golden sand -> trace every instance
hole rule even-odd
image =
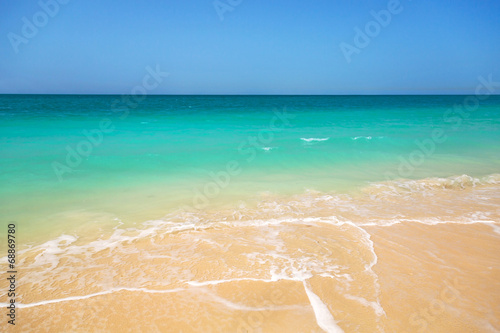
[[[449,332],[494,332],[500,330],[500,202],[498,184],[476,187],[440,187],[425,191],[406,193],[404,188],[383,189],[379,186],[367,189],[358,198],[310,193],[300,198],[266,198],[256,207],[248,206],[226,211],[197,213],[197,223],[187,225],[170,222],[152,223],[136,230],[115,229],[95,240],[65,235],[49,243],[26,250],[20,255],[17,324],[11,331],[22,332]],[[1,280],[0,291],[8,290],[6,281]],[[193,215],[186,214],[185,221],[193,220]],[[0,302],[5,302],[7,295],[1,294]]]

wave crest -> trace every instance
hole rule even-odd
[[[330,137],[325,137],[327,138],[302,138],[300,139],[306,142],[317,142],[326,141],[330,139]]]

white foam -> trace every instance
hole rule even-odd
[[[369,301],[364,298],[347,294],[344,294],[345,298],[356,301],[363,305],[367,307],[371,307],[375,312],[377,316],[381,316],[385,315],[385,312],[379,302]]]
[[[274,266],[271,270],[271,281],[287,280],[294,281],[298,281],[302,282],[309,278],[313,276],[310,272],[303,268],[298,270],[295,266],[289,267],[284,267],[280,271],[278,267]],[[287,270],[290,272],[288,274]]]
[[[371,235],[364,229],[361,226],[349,221],[339,221],[336,218],[331,221],[327,221],[325,222],[337,225],[347,224],[355,228],[361,232],[364,236],[361,241],[366,244],[373,256],[372,260],[369,263],[365,264],[365,271],[369,272],[373,276],[375,292],[376,292],[377,303],[382,311],[385,311],[381,307],[379,302],[380,290],[380,285],[378,279],[378,275],[374,272],[373,268],[378,262],[378,257],[375,251],[374,244],[371,239]],[[326,221],[319,221],[320,223]]]
[[[335,333],[344,332],[337,324],[335,320],[331,314],[326,304],[324,304],[320,298],[309,288],[306,281],[304,281],[303,284],[307,295],[314,312],[318,325],[326,332],[331,333]]]
[[[222,304],[228,308],[235,310],[242,311],[272,311],[287,310],[300,308],[301,307],[296,305],[286,306],[287,305],[281,306],[275,306],[257,307],[253,307],[245,305],[232,302],[213,293],[208,292],[214,301]]]
[[[355,137],[351,137],[352,140],[364,139],[368,140],[372,140],[374,137],[370,136],[357,136]],[[376,139],[380,139],[385,138],[384,136],[377,136]]]
[[[357,224],[360,226],[371,226],[388,227],[399,224],[404,223],[417,223],[427,225],[452,224],[470,225],[473,224],[482,224],[491,225],[497,222],[490,220],[465,220],[461,221],[455,220],[442,220],[437,218],[413,219],[407,219],[399,218],[401,219],[382,220],[378,220],[370,222],[362,223]]]
[[[21,303],[15,304],[19,308],[28,308],[45,305],[63,302],[72,301],[77,301],[91,298],[99,296],[113,293],[123,291],[139,292],[152,293],[173,293],[183,291],[187,289],[180,288],[164,290],[154,290],[143,288],[117,288],[104,291],[82,296],[74,296],[58,299],[49,300],[38,302],[25,304]],[[6,303],[0,303],[0,307],[3,307],[9,305]]]
[[[471,187],[476,187],[482,185],[494,185],[498,183],[499,175],[492,175],[480,179],[464,174],[464,175],[445,178],[440,178],[436,177],[417,180],[402,179],[379,183],[380,182],[372,183],[367,189],[373,188],[386,190],[382,194],[390,194],[396,196],[400,196],[406,193],[413,193],[417,192],[420,193],[426,190],[441,189],[463,189]]]
[[[442,219],[432,218],[414,220],[401,218],[354,222],[339,219],[335,216],[318,218],[285,217],[277,219],[255,219],[239,221],[216,221],[200,224],[195,222],[189,223],[182,223],[168,222],[163,220],[149,221],[143,224],[146,228],[142,229],[115,229],[111,236],[80,245],[74,244],[78,238],[68,235],[62,235],[55,239],[29,249],[28,251],[38,253],[32,265],[37,267],[47,265],[47,272],[58,266],[60,258],[81,254],[90,254],[107,249],[111,250],[127,242],[142,238],[150,238],[156,235],[187,231],[194,231],[209,228],[215,225],[225,225],[231,227],[246,227],[250,226],[257,227],[276,226],[285,224],[324,223],[339,226],[347,224],[359,229],[364,235],[363,240],[373,253],[373,259],[365,266],[368,271],[376,264],[377,260],[369,234],[362,228],[366,226],[390,226],[402,223],[419,223],[429,225],[434,225],[446,223],[461,224],[468,224],[483,223],[492,227],[495,233],[500,234],[500,226],[491,219],[485,220],[472,219],[482,216],[474,214],[464,220],[458,220],[450,221]],[[271,274],[273,280],[286,279],[302,281],[311,270],[318,274],[327,273],[325,265],[318,271],[315,267],[303,264],[298,261],[292,262],[290,258],[281,258],[281,263],[287,263],[285,268],[276,268]],[[260,240],[267,245],[274,245],[276,254],[285,251],[284,244],[280,240],[278,230],[269,229],[267,234]]]
[[[50,269],[54,268],[58,265],[59,261],[59,257],[58,255],[64,252],[61,246],[67,246],[71,244],[77,240],[77,238],[73,236],[64,234],[51,241],[46,242],[39,247],[42,249],[44,249],[43,252],[37,255],[34,260],[34,265],[41,266],[49,264],[51,265]]]
[[[306,142],[317,142],[326,141],[330,139],[329,137],[325,138],[302,138],[300,139]]]
[[[276,148],[277,147],[262,147],[262,150],[266,151],[267,152],[268,152]]]
[[[487,224],[492,228],[495,233],[500,234],[500,226],[496,225],[498,224],[492,223],[485,223]]]
[[[252,281],[267,282],[267,283],[271,282],[275,282],[276,280],[271,279],[267,279],[247,278],[235,278],[233,279],[221,280],[201,281],[203,282],[195,281],[191,281],[185,282],[189,285],[197,287],[204,286],[212,285],[216,285],[226,283],[244,281]]]

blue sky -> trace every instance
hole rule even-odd
[[[500,0],[401,0],[397,13],[390,13],[390,23],[385,26],[373,24],[369,44],[352,54],[348,63],[339,44],[345,43],[355,47],[356,26],[366,34],[366,25],[375,20],[370,11],[387,10],[392,0],[351,1],[345,0],[220,0],[221,8],[232,9],[218,13],[212,0],[150,0],[146,1],[116,0],[64,0],[53,17],[39,13],[43,10],[39,1],[26,0],[22,1],[3,1],[0,5],[0,93],[78,93],[117,94],[130,93],[133,87],[142,83],[147,67],[158,68],[171,74],[150,94],[406,94],[473,93],[478,77],[492,74],[494,81],[500,81]],[[24,16],[30,24],[39,23],[37,34],[23,34]],[[58,0],[40,0],[47,4]]]

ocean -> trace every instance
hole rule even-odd
[[[0,95],[0,227],[16,226],[19,328],[28,331],[83,331],[83,322],[92,322],[96,331],[125,331],[220,332],[443,332],[458,331],[490,332],[500,331],[500,96],[315,96],[136,96],[92,95]],[[0,283],[0,304],[7,306],[7,281]],[[1,237],[2,263],[7,268],[7,238]]]

